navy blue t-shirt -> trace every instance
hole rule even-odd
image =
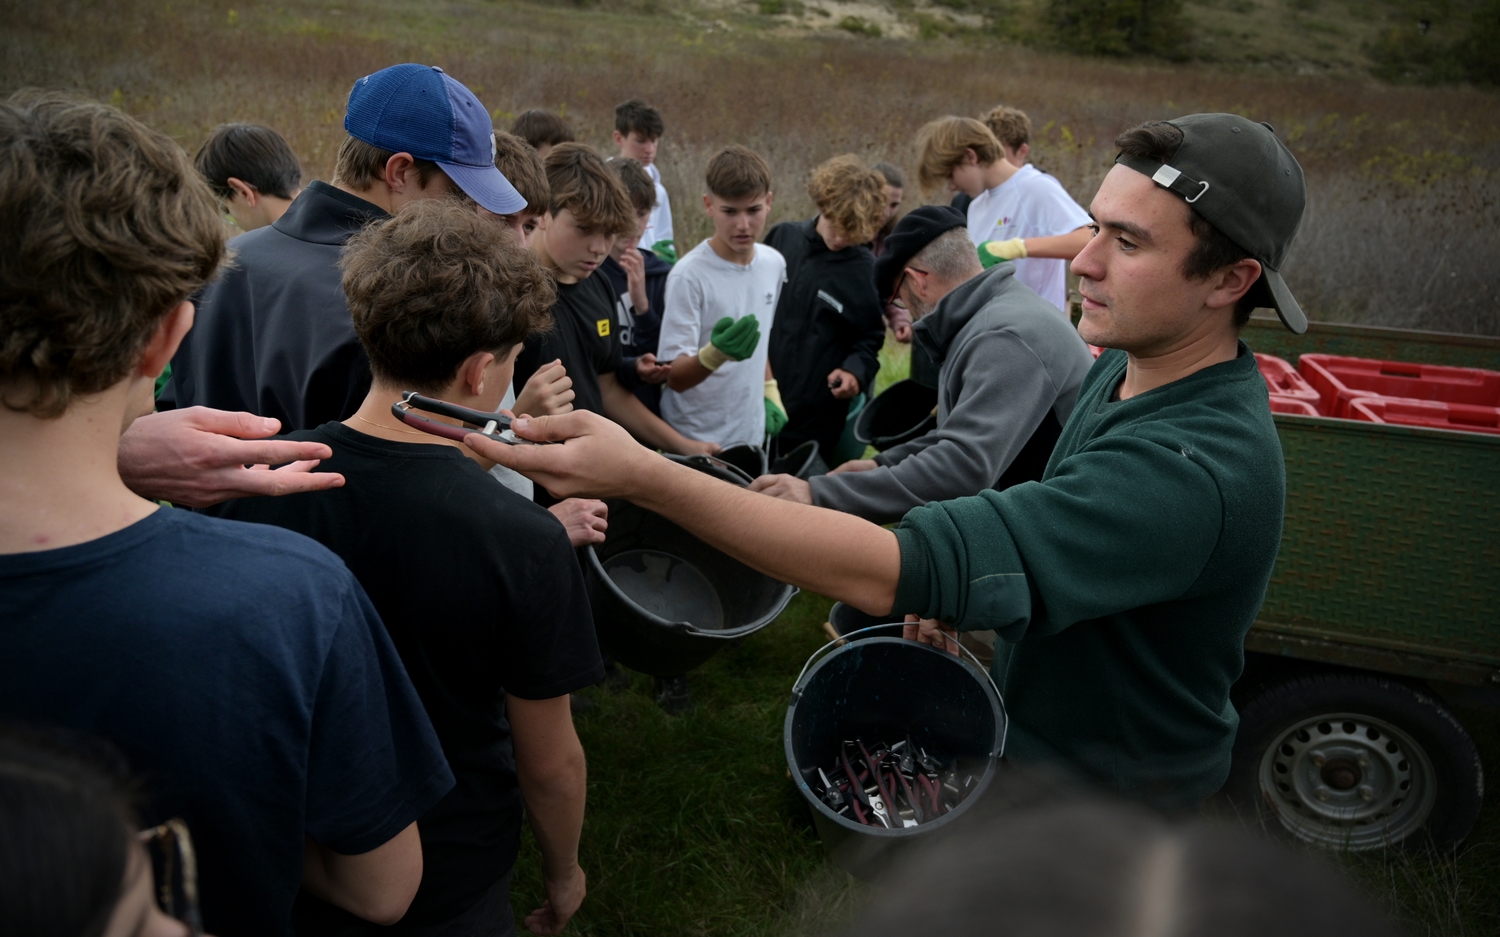
[[[221,937],[291,935],[291,910],[302,876],[304,834],[342,854],[362,854],[389,840],[438,802],[455,784],[433,730],[389,637],[363,590],[340,560],[317,542],[284,530],[162,509],[119,531],[85,544],[0,557],[0,717],[35,724],[52,724],[103,737],[119,748],[143,782],[145,822],[182,817],[194,835],[205,928]]]

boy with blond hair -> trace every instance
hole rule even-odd
[[[778,303],[770,343],[770,366],[780,381],[789,422],[776,439],[777,450],[786,451],[809,439],[817,442],[823,459],[833,465],[851,400],[873,384],[885,331],[881,305],[874,286],[874,255],[867,246],[883,223],[887,206],[885,177],[850,154],[832,158],[812,170],[807,191],[819,213],[809,220],[777,224],[765,238],[786,259],[787,279]]]
[[[664,131],[664,123],[658,110],[640,99],[632,99],[617,106],[615,110],[615,127],[613,141],[623,157],[638,161],[650,177],[656,190],[656,205],[640,238],[640,243],[667,262],[676,262],[677,256],[674,238],[669,197],[655,163],[660,139]]]
[[[992,132],[1000,143],[1006,160],[1019,168],[1026,165],[1029,154],[1029,141],[1031,130],[1031,120],[1024,111],[1001,103],[982,116],[982,121]]]
[[[1088,213],[1072,199],[1056,179],[1028,165],[1019,167],[1007,160],[1004,147],[987,125],[975,119],[947,116],[926,124],[918,133],[920,187],[927,193],[944,186],[972,197],[966,210],[969,232],[986,267],[1005,260],[1015,262],[1017,279],[1067,314],[1066,266],[1090,240]]]
[[[689,251],[668,275],[658,358],[671,363],[671,372],[661,405],[664,418],[691,438],[758,445],[785,426],[785,409],[768,359],[769,336],[774,323],[777,300],[785,281],[786,261],[776,249],[757,243],[765,226],[773,199],[769,167],[761,156],[743,146],[733,145],[720,150],[708,163],[703,206],[714,227],[714,235]]]
[[[615,173],[592,148],[575,142],[556,145],[544,161],[550,192],[550,204],[529,244],[555,281],[558,297],[551,311],[556,324],[554,329],[527,342],[516,363],[514,385],[520,391],[534,373],[551,362],[560,361],[572,381],[573,408],[598,412],[620,424],[649,446],[680,454],[711,453],[719,448],[710,440],[689,439],[651,411],[619,382],[617,373],[623,353],[615,317],[615,298],[606,278],[592,276],[610,252],[616,237],[634,232],[636,224],[628,196]],[[537,500],[550,500],[538,489]]]

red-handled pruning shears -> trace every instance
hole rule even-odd
[[[511,429],[511,418],[501,414],[475,410],[440,400],[426,397],[414,392],[404,392],[402,400],[392,405],[392,413],[400,421],[420,431],[461,442],[470,433],[476,433],[509,445],[537,443],[516,436]],[[420,410],[461,420],[466,425],[458,426],[424,418],[413,412]]]

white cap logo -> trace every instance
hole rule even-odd
[[[493,163],[497,157],[498,151],[497,139],[493,131],[491,137],[492,150],[491,155],[491,162]]]

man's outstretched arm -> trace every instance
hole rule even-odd
[[[508,445],[474,434],[465,443],[483,456],[530,477],[557,497],[579,496],[626,499],[670,519],[709,544],[771,577],[841,600],[871,614],[886,614],[893,606],[902,561],[894,533],[850,515],[764,496],[723,482],[663,458],[636,443],[624,429],[596,414],[581,412],[514,422],[513,429],[525,439],[561,442],[546,446]]]

